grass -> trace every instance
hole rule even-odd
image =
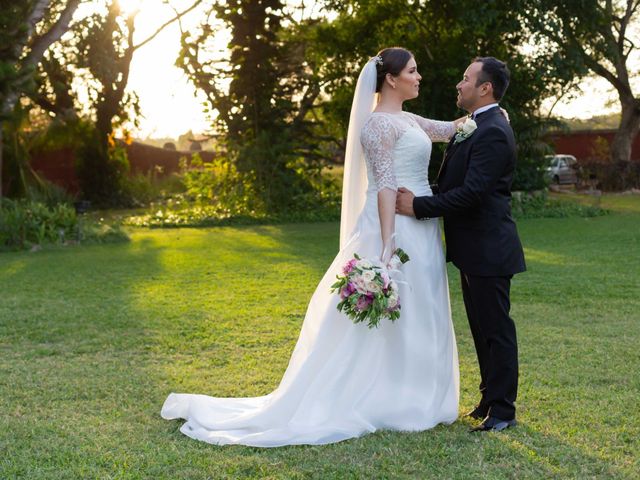
[[[614,212],[605,217],[521,220],[519,224],[530,270],[514,279],[512,299],[520,346],[521,378],[518,404],[520,426],[503,434],[469,435],[467,419],[420,433],[379,432],[357,439],[322,447],[299,446],[270,449],[213,446],[191,440],[178,432],[179,422],[162,421],[158,411],[170,391],[195,392],[221,396],[250,396],[268,393],[276,386],[288,362],[310,294],[337,250],[338,224],[329,223],[189,229],[132,231],[132,243],[0,254],[0,478],[59,479],[98,478],[154,479],[255,478],[517,478],[635,478],[640,468],[640,349],[640,197],[603,197],[603,205]],[[459,291],[457,272],[450,268],[452,304],[461,362],[461,410],[471,409],[476,399],[477,367]]]

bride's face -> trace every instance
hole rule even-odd
[[[398,76],[392,77],[392,86],[395,86],[394,90],[405,100],[416,98],[419,93],[419,87],[421,76],[417,70],[417,65],[415,59],[412,57]]]

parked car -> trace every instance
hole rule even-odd
[[[577,165],[577,160],[573,155],[561,154],[557,154],[555,155],[548,155],[544,158],[548,160],[548,165],[546,172],[547,177],[555,184],[576,184],[578,179],[576,167]]]

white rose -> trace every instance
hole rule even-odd
[[[399,298],[397,294],[394,293],[389,297],[387,305],[388,305],[388,308],[393,308],[397,306]]]
[[[367,288],[366,283],[362,277],[363,276],[358,276],[354,278],[353,277],[352,282],[358,292],[359,293],[363,294],[367,293]]]
[[[375,272],[372,270],[366,270],[362,273],[362,277],[365,281],[366,282],[370,282],[374,280],[376,276]]]
[[[376,293],[381,291],[381,287],[380,286],[377,282],[373,281],[368,281],[370,282],[366,282],[365,285],[368,291]]]
[[[462,125],[462,131],[465,135],[469,135],[473,133],[477,128],[477,126],[476,122],[472,119],[467,119]]]
[[[361,260],[359,260],[356,264],[356,266],[362,269],[370,269],[372,266],[371,262],[369,260],[363,259]]]
[[[376,269],[380,269],[384,268],[384,264],[380,260],[376,258],[371,260],[372,267]]]

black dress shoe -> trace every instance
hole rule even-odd
[[[477,406],[476,408],[471,411],[466,413],[464,416],[473,418],[477,420],[483,420],[487,415],[487,409]]]
[[[502,431],[510,427],[514,427],[517,423],[515,419],[510,420],[506,420],[500,419],[496,417],[487,416],[481,424],[471,430],[470,432],[486,432],[493,431],[497,432]]]

